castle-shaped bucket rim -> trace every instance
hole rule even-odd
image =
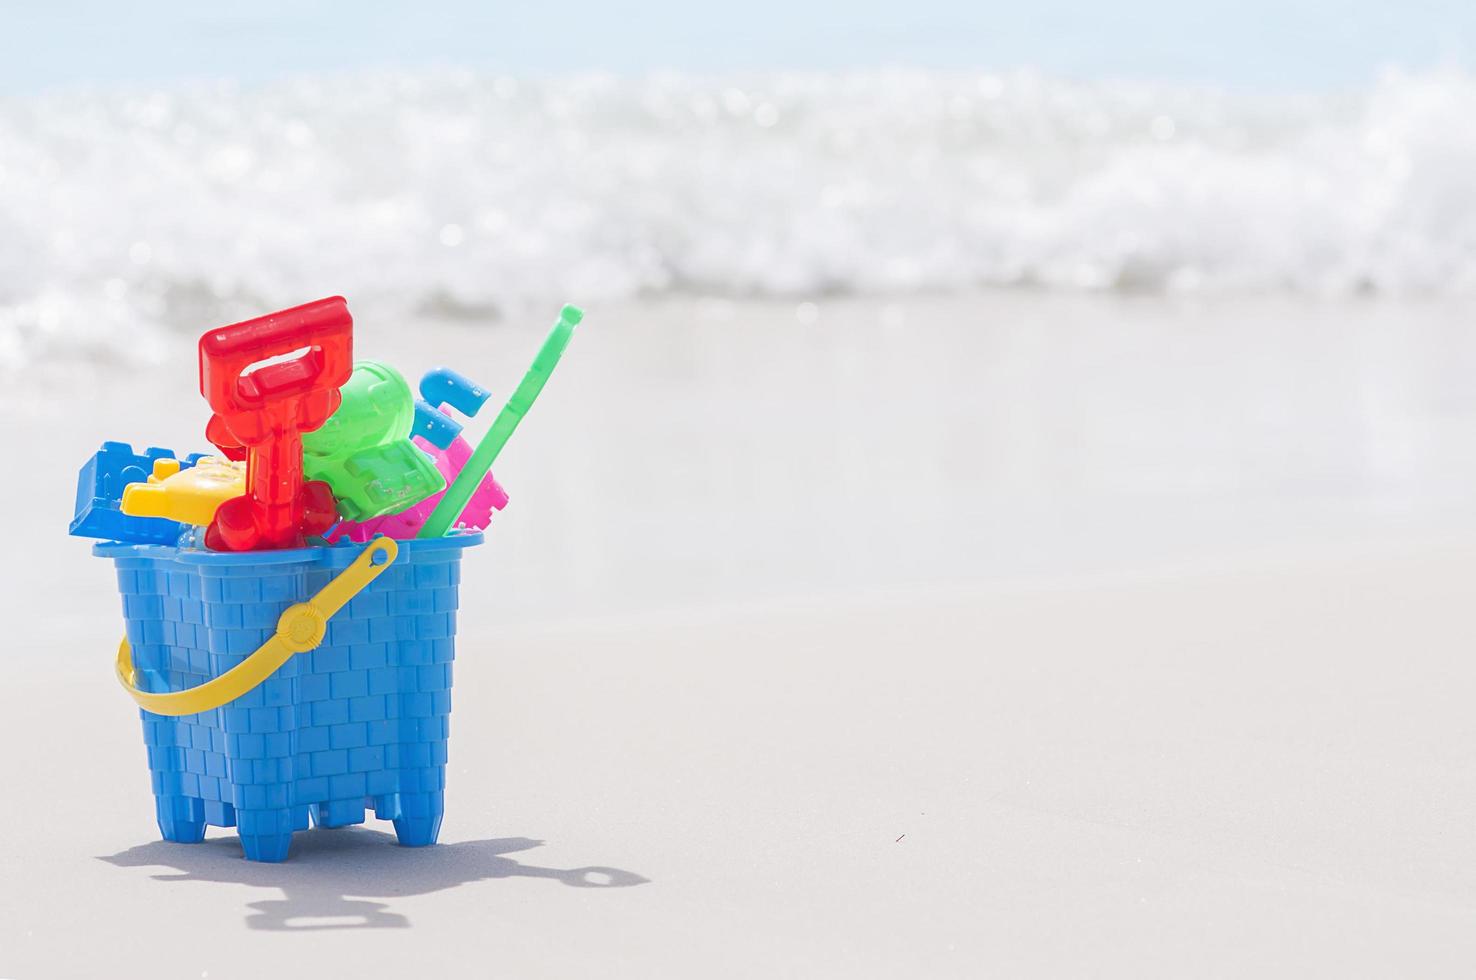
[[[182,563],[221,567],[286,565],[293,564],[341,567],[348,565],[364,550],[365,544],[343,541],[338,543],[295,549],[248,551],[244,552],[221,552],[154,544],[135,544],[123,542],[99,542],[91,550],[95,556],[110,558],[138,558],[171,559]],[[463,549],[481,544],[485,539],[481,531],[457,531],[438,538],[398,540],[396,544],[405,555],[441,550]]]

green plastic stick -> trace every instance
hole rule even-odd
[[[418,538],[442,537],[465,508],[471,496],[542,389],[560,358],[583,314],[581,310],[567,304],[561,311],[560,318],[548,336],[522,380],[426,521],[419,533]]]

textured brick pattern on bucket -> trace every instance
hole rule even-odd
[[[141,712],[160,830],[167,841],[201,841],[207,825],[237,828],[248,859],[283,861],[295,830],[362,823],[369,809],[378,819],[392,820],[400,843],[418,847],[436,842],[442,815],[461,547],[427,547],[404,541],[397,561],[331,619],[323,645],[291,659],[258,688],[216,710],[174,718]],[[139,686],[153,693],[191,688],[237,665],[267,639],[287,606],[310,597],[359,553],[358,546],[295,552],[302,559],[255,564],[184,560],[172,549],[145,549],[114,559]]]

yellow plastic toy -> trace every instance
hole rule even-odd
[[[245,463],[205,456],[189,469],[181,469],[179,460],[170,458],[157,459],[148,481],[130,484],[123,490],[121,509],[125,515],[145,517],[160,517],[196,526],[208,526],[222,502],[245,494]]]
[[[131,646],[125,635],[120,644],[115,664],[117,678],[129,695],[144,709],[159,715],[178,716],[194,714],[223,706],[255,688],[294,655],[314,650],[325,638],[328,620],[364,588],[388,568],[398,555],[398,546],[393,539],[380,537],[372,541],[354,561],[307,601],[295,604],[283,612],[273,635],[241,663],[222,674],[195,687],[177,692],[153,693],[139,689],[132,659]]]

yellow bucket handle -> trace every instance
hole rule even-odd
[[[390,565],[397,558],[398,546],[392,538],[380,537],[372,541],[357,558],[309,600],[291,606],[281,614],[274,634],[246,659],[225,673],[193,688],[177,692],[153,693],[142,691],[136,685],[136,674],[127,637],[121,640],[116,661],[117,677],[127,693],[144,709],[164,716],[183,716],[211,710],[226,704],[254,689],[295,654],[307,652],[317,647],[325,637],[328,620]]]

